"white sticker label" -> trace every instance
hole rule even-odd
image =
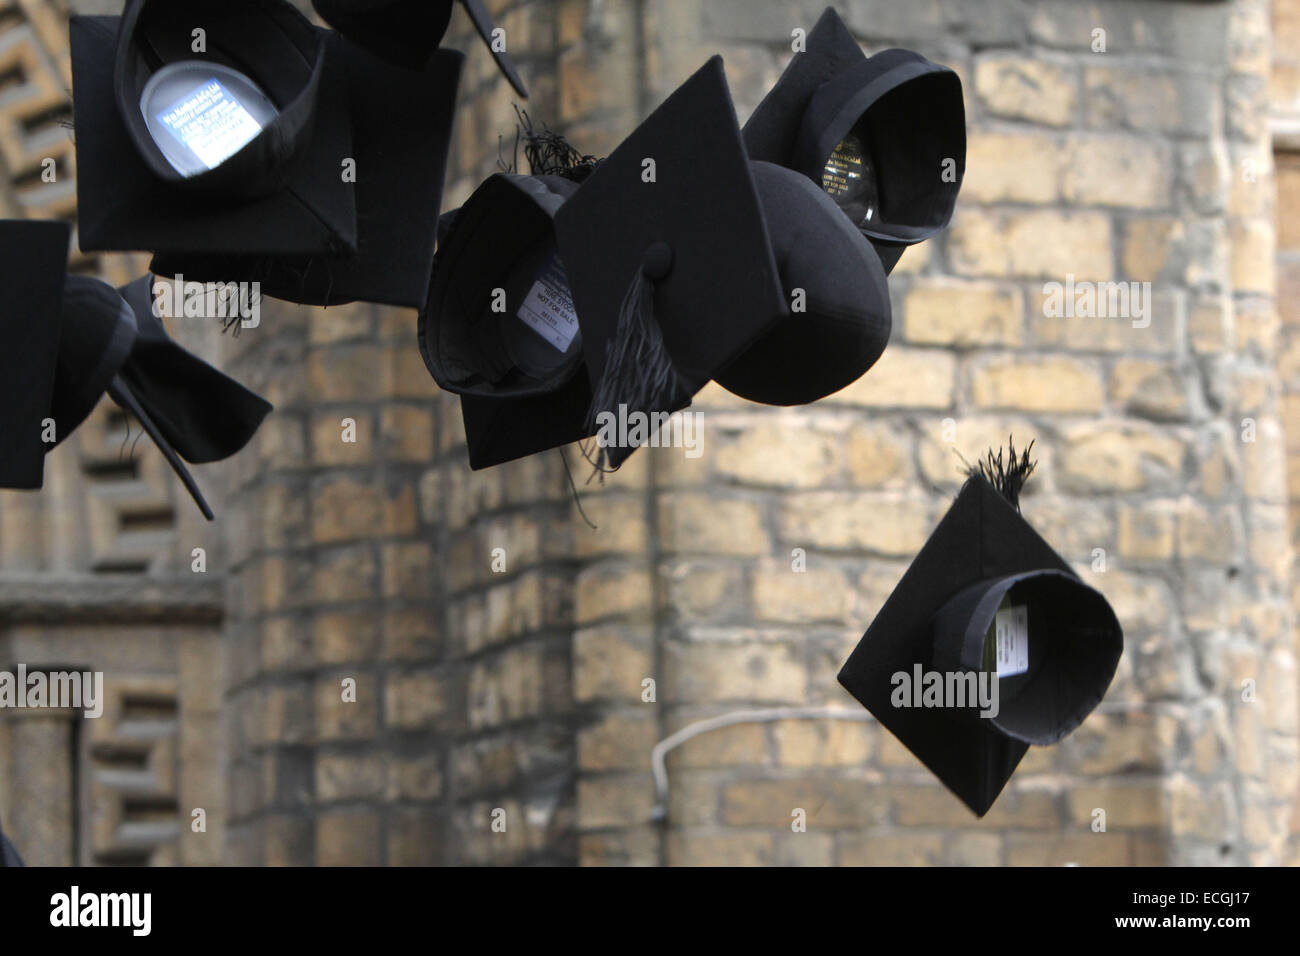
[[[188,148],[210,169],[215,168],[238,151],[261,132],[262,127],[248,111],[216,78],[205,83],[158,115],[158,120],[184,145]]]
[[[578,331],[579,327],[565,270],[556,256],[552,255],[519,310],[518,315],[522,321],[559,351],[566,352]]]
[[[997,612],[995,620],[995,631],[997,674],[999,678],[1025,673],[1029,668],[1028,608],[1023,606],[1006,608]]]

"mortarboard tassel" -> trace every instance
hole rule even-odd
[[[614,336],[606,345],[606,360],[602,379],[595,387],[587,424],[594,435],[598,430],[598,418],[604,411],[618,416],[621,407],[627,411],[649,413],[657,409],[676,409],[682,406],[688,393],[678,377],[655,316],[655,283],[642,267],[638,271],[623,300]],[[598,472],[612,472],[610,450],[601,444],[593,464]]]
[[[970,477],[983,477],[1019,512],[1019,495],[1026,482],[1037,466],[1037,460],[1029,459],[1035,442],[1031,441],[1018,458],[1014,445],[1013,437],[1009,436],[1007,458],[1005,464],[1002,449],[988,451],[983,459],[978,460],[975,466],[967,465],[966,473]]]
[[[518,120],[516,146],[521,135],[524,142],[524,152],[533,176],[556,175],[581,184],[601,162],[597,157],[582,153],[566,140],[564,136],[549,129],[544,123],[540,132],[536,131],[527,112],[515,106]]]

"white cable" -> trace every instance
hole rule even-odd
[[[737,723],[761,723],[800,719],[837,719],[864,722],[875,721],[875,717],[867,711],[824,706],[750,709],[735,711],[691,723],[656,744],[652,750],[651,759],[657,801],[651,813],[652,820],[659,822],[666,820],[669,795],[669,780],[666,765],[666,754],[696,736]],[[1158,703],[1174,703],[1170,702],[1117,702],[1113,704],[1101,704],[1094,711],[1105,713],[1123,713],[1146,710]]]
[[[659,821],[666,820],[669,783],[665,760],[667,753],[696,736],[737,723],[759,723],[790,719],[842,719],[862,722],[875,720],[874,716],[864,710],[828,707],[796,707],[792,708],[768,708],[735,711],[689,724],[656,744],[651,755],[657,802],[652,811],[652,820]]]

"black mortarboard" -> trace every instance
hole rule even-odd
[[[550,131],[535,133],[524,115],[526,150],[536,176],[501,174],[488,179],[461,209],[446,215],[429,298],[420,320],[420,344],[427,366],[442,388],[461,394],[472,467],[484,467],[597,434],[596,413],[627,405],[629,411],[671,413],[705,383],[711,366],[720,384],[751,400],[785,405],[813,401],[852,382],[875,362],[889,338],[890,312],[885,276],[877,255],[831,200],[804,176],[768,163],[745,163],[720,63],[715,62],[689,81],[607,161],[582,155]],[[591,328],[611,342],[617,313],[638,342],[622,342],[615,351],[646,349],[610,373],[582,338]],[[654,247],[669,259],[662,282],[620,282],[612,276],[635,274],[640,260],[634,249]],[[797,294],[798,307],[790,308],[763,283],[733,294],[732,284],[751,281],[770,260],[785,291]],[[586,307],[574,301],[568,263],[599,285],[587,288]],[[553,224],[577,195],[587,204],[564,236]],[[693,162],[732,187],[706,190],[690,172]],[[598,408],[589,385],[592,374],[606,374],[606,392]],[[710,135],[684,144],[674,130],[709,128]],[[650,381],[665,386],[658,395],[630,394]],[[655,183],[641,180],[646,159],[655,159]],[[626,449],[605,455],[616,465],[631,452]],[[627,221],[638,222],[631,237],[622,235]],[[615,274],[601,275],[612,253]],[[755,321],[753,307],[770,311]]]
[[[4,833],[0,828],[0,866],[5,867],[22,867],[24,864],[16,849]]]
[[[47,451],[66,440],[88,417],[105,393],[134,415],[157,445],[209,520],[213,518],[212,512],[189,472],[154,425],[148,412],[132,393],[120,374],[130,357],[138,335],[137,319],[133,310],[113,287],[93,276],[71,275],[65,278],[60,323],[62,332],[58,348],[55,384],[49,416],[55,424],[55,442],[46,446]]]
[[[152,276],[145,276],[118,290],[135,315],[137,333],[131,352],[118,375],[136,401],[147,411],[161,436],[184,460],[197,465],[221,461],[240,451],[251,439],[272,408],[263,398],[172,341],[156,311]]]
[[[471,468],[486,468],[590,437],[587,422],[592,398],[576,312],[554,229],[554,215],[600,162],[596,157],[584,154],[545,126],[537,130],[526,112],[518,111],[520,140],[532,174],[503,173],[489,177],[461,208],[445,213],[439,221],[439,245],[428,302],[419,319],[419,341],[428,369],[442,388],[460,394]]]
[[[4,277],[6,302],[0,316],[0,414],[4,415],[0,435],[0,488],[35,489],[42,486],[46,445],[42,438],[42,422],[48,417],[53,391],[60,332],[59,321],[65,272],[70,242],[70,226],[60,222],[0,221],[0,270]]]
[[[331,64],[334,40],[283,0],[202,0],[182,5],[159,0],[130,0],[122,17],[72,17],[70,31],[78,173],[79,240],[83,249],[200,252],[263,255],[338,255],[357,248],[355,187],[341,180],[341,161],[354,154],[352,125],[337,64]],[[261,123],[243,85],[236,87],[229,70],[241,75],[279,111],[270,122],[223,162],[217,161]],[[159,142],[215,167],[190,177],[174,167]],[[193,31],[203,29],[206,52],[192,52]],[[167,69],[192,67],[214,71],[169,75]]]
[[[420,349],[431,375],[442,388],[459,394],[492,397],[522,397],[551,393],[573,378],[583,361],[582,342],[564,264],[557,245],[553,221],[556,213],[579,185],[561,176],[530,176],[502,173],[488,178],[460,208],[436,256],[428,298],[417,325]]]
[[[1014,464],[1009,477],[995,473],[996,487],[982,475],[972,475],[838,674],[841,683],[979,817],[993,804],[1030,744],[1045,745],[1058,741],[1081,723],[1102,698],[1116,670],[1123,644],[1121,627],[1105,597],[1084,583],[1023,519],[1014,501],[1027,470]],[[951,698],[924,699],[917,685],[956,688],[964,674],[997,683],[997,716],[981,716],[979,703],[960,706]]]
[[[43,455],[75,432],[106,393],[138,419],[210,520],[213,514],[181,459],[203,464],[230,456],[246,444],[271,408],[266,402],[171,341],[155,313],[150,276],[117,290],[95,277],[65,274],[69,228],[59,223],[0,222],[0,252],[11,253],[0,261],[8,287],[22,292],[22,311],[8,312],[2,326],[7,363],[5,387],[13,390],[12,418],[3,430],[4,455],[0,462],[0,486],[33,490],[43,484]]]
[[[180,436],[175,430],[163,431],[153,417],[170,411],[159,399],[185,397],[193,405],[209,399],[214,404],[209,417],[215,418],[222,414],[218,395],[184,395],[188,385],[183,380],[177,393],[145,397],[135,394],[126,365],[133,362],[140,329],[136,312],[110,285],[92,277],[70,276],[64,289],[64,342],[61,348],[53,414],[60,442],[83,422],[105,393],[139,422],[209,521],[215,517],[197,484],[172,442]],[[156,362],[146,360],[144,367],[160,371]],[[255,429],[265,411],[251,425]]]
[[[594,393],[589,426],[605,413],[670,413],[689,405],[692,396],[786,314],[785,298],[755,183],[746,157],[720,57],[714,58],[675,92],[597,168],[555,215],[556,230],[581,328],[585,359]],[[616,468],[634,449],[602,447],[601,456]]]
[[[358,300],[421,309],[428,291],[458,86],[465,57],[455,50],[439,50],[425,69],[417,73],[387,64],[346,40],[340,40],[331,55],[346,83],[345,94],[355,146],[356,183],[346,187],[356,191],[358,240],[356,255],[326,256],[267,256],[228,254],[182,254],[183,250],[158,249],[150,267],[153,273],[204,282],[259,281],[262,294],[296,303],[323,306]],[[335,179],[341,178],[341,159],[332,156],[327,163]]]
[[[907,245],[918,243],[944,228],[950,219],[964,173],[966,145],[964,109],[960,80],[954,72],[911,51],[892,49],[867,59],[836,12],[828,7],[807,39],[807,50],[798,54],[746,124],[743,135],[751,157],[799,170],[825,189],[876,248],[889,272]]]
[[[263,294],[314,305],[360,300],[419,307],[427,289],[462,58],[456,51],[439,51],[421,72],[391,66],[327,29],[314,27],[283,0],[202,0],[198,7],[160,4],[160,0],[133,0],[124,18],[73,18],[72,39],[79,172],[78,185],[81,242],[84,249],[141,249],[155,252],[153,272],[203,281],[260,281]],[[225,163],[199,176],[171,182],[160,173],[154,137],[121,119],[139,82],[127,83],[125,94],[114,97],[113,77],[130,50],[147,43],[145,62],[175,62],[177,38],[198,22],[207,30],[206,62],[239,68],[275,96],[284,72],[301,75],[302,48],[310,45],[318,59],[309,85],[292,105],[281,103],[276,122],[313,113],[311,122],[268,127]],[[215,97],[220,110],[238,116],[220,79]],[[204,126],[176,121],[190,138],[207,145]],[[249,172],[230,183],[225,167]],[[168,111],[188,118],[198,109]]]
[[[806,177],[774,164],[756,161],[750,164],[784,290],[792,301],[789,310],[748,349],[714,377],[723,387],[748,400],[778,405],[808,404],[846,387],[872,367],[888,344],[892,321],[887,279],[880,260],[865,237],[843,216],[831,198]]]
[[[313,6],[324,20],[358,44],[391,62],[410,68],[422,68],[441,43],[449,26],[453,0],[313,0]],[[508,53],[495,47],[493,21],[482,0],[461,0],[477,31],[492,52],[502,73],[521,97],[527,98],[527,91]]]
[[[58,442],[68,436],[86,419],[104,393],[137,419],[210,521],[214,516],[183,460],[198,464],[220,460],[236,453],[248,442],[272,407],[267,402],[171,341],[156,313],[150,275],[118,290],[91,276],[68,276],[64,286],[62,329],[51,416],[56,424]]]
[[[488,397],[466,394],[461,396],[462,415],[467,439],[470,467],[476,470],[490,467],[589,438],[594,432],[587,426],[591,402],[591,391],[585,366],[580,366],[572,377],[555,391],[547,394],[517,398]]]
[[[485,468],[586,438],[591,395],[577,320],[553,226],[554,214],[579,187],[562,175],[496,174],[485,181],[447,223],[435,262],[428,301],[419,318],[419,347],[432,376],[442,388],[460,394],[471,468]]]

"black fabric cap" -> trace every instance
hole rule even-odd
[[[44,455],[80,427],[106,392],[141,422],[210,521],[213,514],[180,457],[202,464],[230,456],[245,445],[271,408],[266,402],[171,341],[154,312],[151,276],[118,290],[95,277],[66,274],[70,229],[65,223],[0,222],[0,262],[13,305],[0,320],[0,360],[5,363],[0,383],[7,418],[0,430],[0,487],[34,490],[42,486]],[[45,420],[54,421],[53,442],[46,442]]]
[[[265,401],[171,341],[153,310],[152,277],[147,276],[119,290],[91,276],[68,276],[65,284],[61,337],[51,416],[57,424],[59,442],[72,433],[87,417],[105,393],[139,421],[209,520],[214,516],[182,458],[193,463],[207,463],[228,457],[244,447],[272,407]]]
[[[422,69],[445,36],[451,18],[452,0],[313,0],[313,6],[325,21],[355,42],[390,62],[412,69]],[[461,0],[477,31],[491,50],[495,25],[482,0]],[[518,94],[526,100],[528,92],[507,52],[492,50],[498,67]]]
[[[465,57],[455,50],[438,50],[428,67],[417,73],[387,64],[347,40],[340,40],[331,52],[330,78],[345,82],[344,99],[349,113],[355,152],[328,155],[320,164],[335,183],[340,182],[342,158],[356,158],[357,181],[342,185],[350,197],[354,189],[358,237],[356,255],[242,255],[237,248],[188,249],[160,245],[149,269],[155,274],[205,282],[261,282],[261,294],[297,303],[322,306],[358,300],[421,309],[428,291],[458,86]]]
[[[586,424],[592,397],[586,366],[583,360],[579,332],[574,341],[574,361],[566,360],[544,379],[534,379],[512,368],[499,387],[472,372],[463,384],[450,380],[445,387],[461,393],[461,405],[471,469],[480,470],[585,439],[592,435]],[[421,316],[421,348],[431,372],[441,385],[440,352],[432,346],[433,308],[443,297],[437,290],[440,275],[447,286],[460,286],[462,277],[451,266],[450,255],[473,235],[477,251],[466,255],[484,256],[495,242],[512,242],[524,250],[517,260],[535,264],[542,263],[556,247],[551,218],[563,200],[577,188],[571,181],[555,176],[493,176],[467,203],[463,210],[472,219],[461,233],[461,209],[445,215],[450,246],[441,245],[429,312]],[[527,281],[554,275],[554,269],[539,264],[522,272],[514,261],[495,264],[509,276],[520,275]],[[476,276],[468,285],[467,294],[476,301],[485,291],[468,291],[485,284]],[[517,312],[501,318],[501,322],[516,321]],[[461,317],[468,317],[477,309],[465,309]]]
[[[748,400],[778,405],[811,403],[850,384],[872,367],[887,346],[892,323],[889,292],[882,264],[869,243],[821,188],[797,172],[766,162],[752,162],[751,167],[769,231],[783,287],[792,306],[788,314],[715,378],[723,387]]]
[[[1117,619],[1103,596],[1073,575],[1050,567],[978,581],[951,598],[934,616],[934,666],[936,670],[977,672],[982,669],[987,635],[1003,602],[1026,609],[1028,621],[1033,622],[1027,633],[1028,672],[1000,677],[1000,712],[989,721],[1005,735],[1032,745],[1053,745],[1078,727],[1099,703],[1115,671],[1122,648],[1122,635]]]
[[[22,867],[24,864],[18,852],[6,835],[0,829],[0,866],[7,867]]]
[[[58,360],[51,414],[57,425],[56,444],[66,439],[88,416],[106,392],[140,422],[184,484],[207,519],[212,520],[214,516],[196,483],[165,436],[156,428],[148,411],[122,379],[121,371],[130,360],[138,339],[137,314],[111,286],[99,279],[87,276],[69,276],[65,279]]]
[[[88,418],[131,353],[138,331],[134,314],[111,285],[93,276],[68,275],[64,281],[60,338],[56,376],[50,416],[56,423],[56,445],[65,440]]]
[[[207,190],[225,196],[268,195],[283,188],[282,168],[307,147],[314,125],[319,89],[325,69],[326,39],[298,10],[284,0],[187,0],[183,5],[170,0],[128,0],[119,25],[113,78],[118,114],[144,162],[159,179],[190,189]],[[141,108],[141,98],[151,77],[168,64],[199,60],[231,67],[253,80],[279,110],[275,118],[246,145],[215,168],[185,179],[162,154],[149,132]],[[206,53],[194,52],[192,31],[205,30]]]
[[[834,9],[827,7],[806,39],[805,52],[795,55],[773,88],[754,110],[743,129],[745,144],[751,158],[793,168],[795,159],[795,145],[801,129],[803,116],[815,92],[833,77],[866,59],[857,41]]]
[[[579,185],[561,176],[497,174],[485,181],[461,209],[444,214],[429,301],[418,322],[421,352],[434,379],[447,390],[460,394],[471,469],[487,468],[591,437],[586,424],[592,397],[579,331],[573,334],[571,297],[554,231],[553,216]],[[532,307],[533,328],[546,330],[546,316],[555,322],[555,344],[520,321],[520,312]],[[492,298],[497,288],[506,292],[506,313],[492,312]],[[558,346],[567,333],[573,335],[562,352]],[[528,369],[518,364],[520,354],[532,362]],[[548,296],[545,304],[533,297]]]
[[[3,276],[6,301],[0,316],[0,423],[0,488],[31,489],[42,487],[45,452],[42,423],[49,415],[59,351],[61,305],[71,228],[62,222],[0,221],[0,272]]]
[[[246,446],[273,407],[264,399],[172,341],[154,310],[153,278],[146,275],[118,291],[133,313],[138,331],[128,359],[122,366],[120,375],[170,444],[183,459],[199,465],[226,459]]]
[[[578,315],[593,394],[592,414],[628,412],[667,413],[687,406],[692,396],[787,313],[772,247],[730,97],[721,58],[716,56],[666,100],[588,179],[556,214],[556,229]],[[617,467],[634,449],[606,449],[609,462]]]
[[[519,398],[461,395],[461,404],[471,468],[479,470],[589,438],[595,433],[588,426],[591,391],[585,366],[580,365],[571,379],[549,394]]]
[[[468,395],[525,397],[553,392],[573,377],[582,360],[581,339],[555,237],[553,216],[579,186],[563,177],[496,174],[483,183],[459,211],[450,230],[438,247],[428,301],[418,320],[420,350],[434,380],[445,390]]]
[[[820,184],[828,171],[828,162],[848,137],[854,136],[876,179],[876,195],[866,202],[846,194],[840,204],[874,243],[899,246],[920,242],[946,227],[951,218],[964,175],[966,146],[964,106],[960,81],[954,72],[908,50],[893,49],[878,54],[834,77],[815,93],[806,109],[795,149],[795,167]],[[865,207],[874,204],[869,219],[860,219]]]
[[[199,177],[199,187],[164,176],[157,164],[167,162],[138,145],[118,108],[114,80],[120,17],[72,17],[70,31],[76,137],[79,242],[88,251],[161,250],[249,255],[340,255],[357,249],[357,211],[353,185],[342,182],[341,162],[355,152],[343,74],[334,55],[335,38],[318,29],[324,64],[309,129],[301,127],[302,143],[277,143],[269,130],[217,170]],[[265,174],[252,174],[245,185],[228,182],[224,165],[240,171],[264,150],[272,156]],[[238,50],[224,50],[215,43],[228,41],[225,31],[209,32],[208,56],[238,63]],[[273,185],[275,189],[260,198],[249,198],[248,192],[259,193]]]
[[[868,59],[833,7],[826,9],[808,36],[805,52],[796,54],[776,84],[744,125],[744,138],[751,157],[795,169],[832,191],[845,214],[870,239],[887,272],[892,271],[907,244],[920,242],[944,228],[950,220],[964,173],[966,149],[964,107],[960,81],[954,72],[908,50],[887,50]]]
[[[213,521],[213,513],[185,462],[206,463],[229,457],[246,445],[272,407],[264,400],[174,343],[156,313],[152,276],[146,276],[116,291],[125,317],[137,331],[129,354],[107,386],[107,394],[141,424],[207,519]]]
[[[971,478],[896,587],[839,673],[839,682],[979,817],[988,812],[1030,744],[1057,741],[1081,722],[1106,692],[1122,652],[1122,630],[1104,597],[1084,583],[986,479]],[[1004,596],[1027,610],[1028,672],[998,679],[1000,715],[983,719],[974,708],[894,707],[895,674],[938,671],[969,672],[980,669],[987,631]]]

